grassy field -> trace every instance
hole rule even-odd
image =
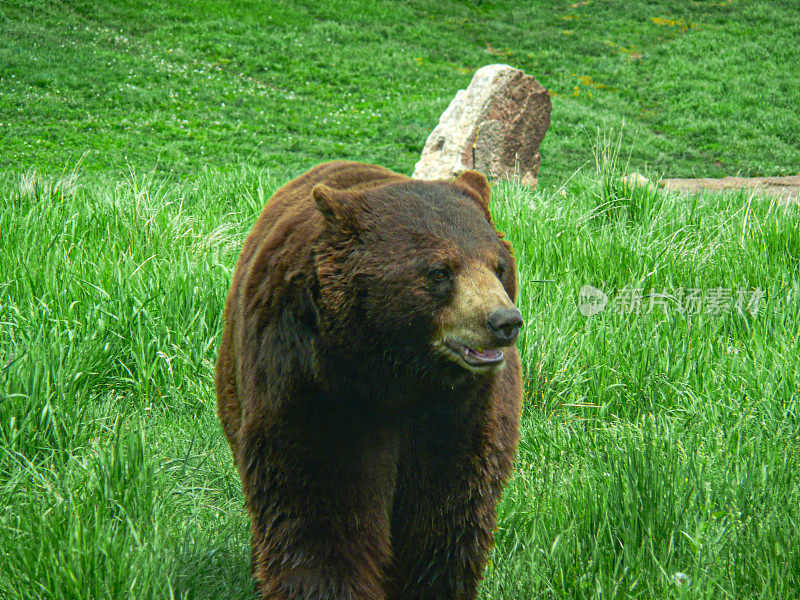
[[[495,190],[495,217],[517,248],[522,282],[520,304],[528,325],[520,344],[527,376],[524,429],[517,471],[502,506],[497,546],[481,597],[488,600],[531,598],[792,598],[800,596],[800,451],[797,367],[800,362],[800,210],[741,195],[680,199],[626,185],[601,161],[602,173],[578,175],[565,187],[566,198],[502,185]],[[212,371],[219,337],[221,309],[238,249],[260,206],[279,183],[259,169],[245,168],[235,173],[204,173],[179,185],[148,174],[104,181],[74,175],[55,180],[33,175],[2,179],[0,289],[0,597],[9,600],[37,598],[250,598],[247,525],[237,478],[215,415]],[[578,310],[578,290],[586,283],[604,289],[612,299],[605,311],[586,319]],[[643,288],[642,310],[629,312],[619,300],[625,288]],[[713,289],[731,289],[730,307],[706,315]],[[766,292],[759,306],[734,303],[738,289]],[[701,288],[706,303],[693,310],[677,290]],[[674,297],[648,314],[651,293],[666,291]]]
[[[800,171],[799,15],[795,1],[505,2],[465,1],[127,2],[0,2],[0,599],[250,599],[249,534],[240,487],[215,414],[213,378],[224,299],[240,244],[267,198],[287,178],[323,159],[366,159],[409,173],[427,135],[452,96],[484,64],[503,61],[526,69],[553,92],[553,123],[543,145],[542,183],[537,192],[507,184],[495,187],[495,219],[515,245],[521,276],[520,306],[528,324],[519,343],[526,371],[525,414],[517,471],[500,508],[500,526],[481,600],[647,598],[800,599],[800,343],[800,209],[741,194],[685,198],[627,185],[620,175],[632,169],[671,176],[780,175]],[[606,292],[610,304],[588,319],[579,311],[585,284]],[[624,142],[598,131],[624,130]]]
[[[425,140],[457,89],[466,87],[474,71],[485,64],[505,62],[534,74],[553,94],[553,122],[543,144],[542,182],[556,185],[591,158],[590,148],[597,129],[625,129],[633,169],[647,169],[668,176],[793,175],[800,171],[800,82],[794,75],[800,62],[800,17],[795,0],[744,1],[666,0],[633,2],[565,1],[392,0],[188,1],[181,2],[74,0],[0,0],[0,167],[57,174],[83,157],[84,172],[126,173],[128,167],[191,175],[206,166],[236,168],[244,161],[287,177],[330,157],[368,160],[410,174]]]

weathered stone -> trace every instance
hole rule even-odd
[[[416,165],[413,177],[420,179],[433,179],[454,177],[467,170],[476,170],[496,179],[517,180],[531,187],[536,187],[541,160],[539,147],[550,123],[551,102],[548,91],[531,76],[516,68],[497,64],[483,67],[476,72],[468,88],[458,91],[427,140],[420,160]]]

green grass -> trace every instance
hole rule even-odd
[[[794,75],[800,62],[800,16],[794,0],[735,1],[554,2],[386,0],[259,2],[254,0],[162,2],[131,0],[127,2],[24,0],[0,3],[0,166],[17,172],[32,168],[55,175],[82,158],[84,172],[124,173],[130,164],[140,172],[155,170],[189,176],[206,166],[235,169],[243,162],[292,176],[325,159],[344,158],[372,161],[410,174],[425,140],[457,89],[466,87],[477,67],[503,61],[532,73],[553,93],[553,120],[543,144],[542,182],[557,185],[590,159],[589,145],[597,128],[625,128],[634,170],[648,169],[667,176],[790,175],[798,173],[800,83]]]
[[[481,592],[483,600],[534,598],[800,598],[800,435],[796,365],[800,363],[800,209],[742,193],[684,198],[630,185],[620,178],[630,169],[665,176],[786,175],[800,170],[800,84],[794,74],[800,61],[800,15],[793,1],[512,2],[508,1],[194,2],[0,1],[0,599],[97,598],[251,598],[248,525],[236,473],[215,415],[213,374],[224,299],[239,247],[262,205],[280,183],[323,159],[371,160],[409,174],[428,133],[452,97],[481,65],[504,61],[534,74],[553,94],[552,124],[543,144],[542,184],[536,193],[510,184],[495,188],[495,218],[515,245],[521,273],[520,306],[528,322],[520,345],[526,372],[526,402],[517,472],[501,506],[497,545]],[[686,314],[677,310],[681,290],[765,290],[757,313]],[[617,299],[624,288],[641,288],[645,307],[653,294],[670,293],[666,309],[633,313],[606,311],[587,319],[578,312],[578,290],[589,283]],[[625,144],[606,133],[612,129],[625,131]]]
[[[481,597],[487,600],[530,598],[791,598],[800,596],[800,459],[796,365],[800,363],[800,210],[743,195],[703,196],[688,200],[624,184],[617,169],[618,147],[600,140],[598,173],[579,174],[566,184],[565,192],[532,192],[509,185],[495,189],[495,217],[516,247],[522,281],[520,304],[528,324],[520,344],[527,376],[523,434],[516,473],[500,509],[500,531]],[[261,206],[280,182],[257,168],[243,168],[236,172],[203,171],[181,183],[134,171],[122,179],[98,179],[75,172],[57,180],[37,175],[5,176],[0,181],[0,507],[0,597],[10,600],[37,598],[252,598],[248,569],[249,532],[238,481],[215,414],[212,373],[221,325],[221,310],[238,248]],[[757,314],[687,315],[672,309],[643,314],[604,312],[587,319],[577,311],[577,289],[588,283],[613,292],[629,285],[651,290],[724,287],[766,290]],[[675,584],[676,573],[686,574],[691,583]]]

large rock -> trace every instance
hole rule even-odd
[[[427,140],[420,160],[416,166],[412,177],[420,179],[433,179],[454,177],[466,170],[476,170],[496,179],[517,179],[526,185],[536,187],[541,160],[539,146],[550,124],[551,103],[548,91],[531,76],[518,69],[505,65],[496,64],[483,67],[476,72],[468,88],[458,91]]]

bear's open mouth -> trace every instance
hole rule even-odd
[[[472,348],[462,343],[455,340],[446,340],[443,345],[453,352],[467,364],[474,367],[493,366],[497,365],[503,362],[504,358],[503,352],[501,348],[486,349]]]

